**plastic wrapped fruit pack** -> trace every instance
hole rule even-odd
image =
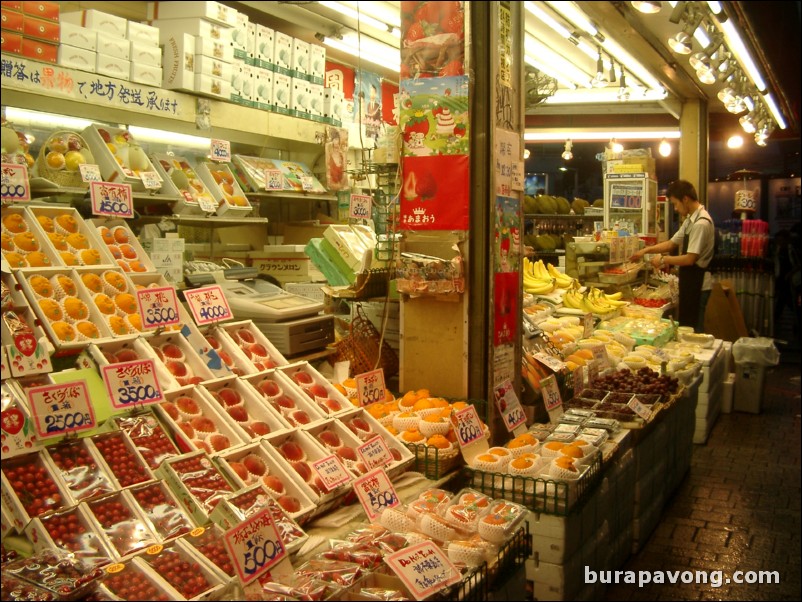
[[[45,513],[65,506],[67,502],[53,477],[45,465],[42,457],[37,453],[33,453],[8,459],[3,459],[2,470],[6,477],[11,488],[27,514],[31,517],[39,516]]]
[[[124,564],[116,564],[107,568],[107,573],[100,589],[109,591],[117,600],[147,600],[163,602],[173,599],[174,594],[169,593],[149,574],[134,562],[128,562]]]
[[[125,433],[121,431],[111,433],[92,436],[92,442],[98,450],[103,460],[122,488],[150,480],[152,476],[144,462],[137,454],[132,444]]]
[[[187,600],[193,599],[216,586],[209,580],[202,569],[198,559],[194,558],[185,550],[175,544],[163,547],[159,552],[154,554],[146,553],[139,557],[158,573],[161,577]]]
[[[132,505],[122,492],[114,494],[86,502],[87,506],[101,527],[107,538],[119,557],[123,557],[156,543],[156,539],[143,521],[135,511]]]
[[[42,526],[54,543],[57,548],[71,553],[91,566],[103,566],[110,562],[110,556],[90,521],[80,510],[84,506],[77,506],[66,510],[54,513],[40,519]]]
[[[193,547],[216,566],[224,573],[230,577],[234,577],[235,571],[229,555],[224,544],[223,531],[217,525],[213,524],[207,527],[200,527],[192,531],[184,540],[185,542]]]
[[[247,491],[230,497],[227,502],[237,508],[245,518],[249,517],[267,507],[269,508],[275,525],[280,534],[287,549],[292,550],[296,542],[306,539],[306,534],[284,511],[282,506],[268,496],[262,487],[255,487]]]
[[[52,593],[61,600],[75,600],[84,598],[94,590],[103,574],[102,569],[88,566],[70,554],[53,550],[46,550],[27,558],[14,561],[3,567],[3,572],[33,584]],[[6,591],[4,587],[4,599]]]
[[[129,491],[136,501],[143,513],[153,526],[157,534],[164,540],[180,536],[192,530],[192,523],[166,488],[162,482],[155,482],[145,485],[132,487]]]
[[[191,495],[197,499],[202,507],[206,510],[207,514],[211,512],[219,501],[233,490],[222,475],[212,464],[208,457],[202,454],[169,462],[169,465],[177,474],[184,485],[189,491]]]
[[[140,454],[152,470],[156,470],[165,459],[179,455],[178,451],[172,441],[165,432],[163,427],[153,415],[149,414],[116,418],[115,420],[120,429],[127,434]]]
[[[74,500],[78,501],[113,492],[114,486],[93,457],[85,439],[74,441],[64,441],[55,446],[48,447],[47,451],[53,462],[60,471],[62,479],[66,484]]]

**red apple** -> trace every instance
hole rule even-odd
[[[365,419],[357,417],[351,420],[351,424],[358,430],[356,431],[361,431],[364,433],[368,433],[372,431],[369,423]]]
[[[254,436],[262,436],[271,433],[269,425],[264,422],[260,421],[254,421],[249,425]]]
[[[116,353],[117,362],[126,362],[135,361],[140,359],[138,353],[132,349],[122,349]]]
[[[219,390],[218,393],[220,397],[227,406],[234,406],[239,404],[242,402],[242,398],[238,391],[232,388],[227,387]]]
[[[209,437],[208,441],[212,448],[216,451],[221,451],[231,446],[231,442],[225,435],[219,434],[214,434]]]
[[[300,501],[296,498],[292,496],[285,495],[278,498],[277,502],[285,511],[291,514],[300,511],[301,507]]]
[[[359,475],[363,475],[367,473],[367,468],[365,464],[361,462],[357,462],[354,468],[354,469]]]
[[[261,381],[257,385],[260,391],[267,397],[275,397],[281,393],[281,390],[277,383],[269,379],[266,378]]]
[[[104,350],[103,353],[104,357],[109,364],[119,363],[115,354]]]
[[[278,450],[287,460],[293,462],[302,460],[305,455],[303,449],[296,443],[292,441],[286,441],[285,443],[281,444]]]
[[[259,476],[264,475],[267,471],[267,467],[261,458],[254,454],[250,454],[242,460],[243,464],[250,473]]]
[[[174,420],[179,420],[179,413],[177,408],[174,403],[170,402],[165,402],[160,405],[170,417]]]
[[[312,376],[302,370],[299,370],[293,374],[292,377],[295,382],[301,385],[305,385],[312,384],[314,381]]]
[[[270,358],[264,359],[261,363],[262,368],[267,370],[275,368],[278,365]]]
[[[319,398],[328,398],[328,391],[323,385],[317,384],[312,385],[304,390],[314,399]]]
[[[268,475],[263,477],[262,481],[265,486],[269,489],[275,492],[280,494],[284,492],[285,488],[283,483],[280,478],[274,475]]]
[[[167,362],[166,366],[172,375],[178,378],[183,378],[187,376],[188,372],[186,365],[184,363],[176,361]]]
[[[243,463],[239,462],[230,462],[229,465],[232,471],[236,473],[237,475],[242,481],[247,482],[249,478],[249,474],[248,470]]]
[[[249,418],[248,414],[244,407],[238,406],[225,408],[230,417],[236,421],[241,423],[248,422]]]
[[[220,344],[218,340],[214,336],[210,335],[206,335],[206,340],[212,348],[216,350],[220,348]]]
[[[334,448],[341,446],[341,441],[338,435],[331,431],[322,431],[318,436],[319,440],[327,446]]]
[[[312,421],[308,414],[305,411],[299,410],[292,413],[291,418],[296,424],[308,424]]]
[[[334,399],[328,398],[324,400],[323,399],[322,404],[329,408],[333,412],[337,412],[341,410],[342,406],[339,401]]]
[[[296,407],[293,399],[286,395],[281,395],[276,401],[281,408],[291,409]]]
[[[197,385],[203,382],[203,378],[199,376],[190,376],[187,380],[187,384],[193,385]]]
[[[230,355],[226,352],[222,350],[218,350],[217,352],[220,358],[223,362],[225,365],[230,366],[234,363]]]

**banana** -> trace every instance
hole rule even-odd
[[[606,294],[607,299],[610,300],[620,300],[622,296],[622,291],[621,293],[620,291],[612,294]]]
[[[582,295],[575,290],[567,290],[563,298],[563,305],[568,308],[573,309],[583,309],[583,299]]]
[[[524,281],[524,291],[531,294],[548,294],[554,290],[554,286],[553,281],[533,280],[529,281]]]

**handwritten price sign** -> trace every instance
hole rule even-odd
[[[140,314],[143,320],[143,329],[151,330],[178,324],[180,320],[176,291],[174,287],[161,287],[137,290],[137,300]]]
[[[356,449],[362,459],[368,470],[385,466],[393,462],[393,457],[387,445],[381,436],[377,435]]]
[[[350,195],[349,214],[349,218],[360,219],[368,219],[371,217],[372,203],[372,197],[368,195],[352,194]]]
[[[543,352],[539,352],[534,354],[534,358],[547,367],[553,371],[558,372],[562,370],[565,366],[564,362],[553,356]]]
[[[41,438],[55,437],[64,435],[68,433],[92,429],[95,425],[95,419],[93,410],[89,400],[87,385],[85,381],[81,380],[54,385],[45,385],[28,389],[27,396],[34,418],[37,435]]]
[[[499,411],[501,415],[506,428],[510,432],[525,423],[526,417],[520,402],[515,393],[512,383],[508,380],[503,383],[501,387],[497,388],[495,392],[495,400]]]
[[[315,187],[313,178],[309,176],[302,176],[301,178],[302,190],[308,192],[314,190]]]
[[[265,185],[265,190],[284,190],[284,178],[280,169],[268,169],[264,171]]]
[[[383,468],[378,468],[354,481],[353,487],[370,521],[374,522],[385,509],[392,508],[400,504],[400,500]]]
[[[651,418],[652,410],[640,401],[637,397],[633,397],[628,403],[628,407],[644,420],[647,421]]]
[[[286,550],[280,535],[272,518],[270,509],[266,508],[225,533],[224,537],[226,548],[235,567],[238,576],[242,584],[246,585],[263,575],[286,556]]]
[[[588,370],[588,385],[594,382],[598,379],[599,375],[599,364],[596,360],[592,360],[587,364]]]
[[[101,182],[96,182],[92,181],[90,185],[90,194],[92,205],[92,214],[97,215],[110,217],[133,218],[132,186],[128,184]]]
[[[405,548],[386,557],[385,561],[396,574],[405,584],[416,600],[423,600],[436,592],[461,580],[461,574],[440,548],[432,542],[423,542],[414,546]]]
[[[25,165],[5,163],[2,163],[0,170],[0,196],[3,203],[11,203],[31,200],[27,168]]]
[[[385,399],[386,393],[385,383],[383,369],[380,368],[372,371],[357,375],[355,379],[357,387],[357,395],[360,406],[365,406]]]
[[[211,139],[210,158],[212,161],[225,162],[231,162],[231,149],[230,142],[226,140],[216,139]]]
[[[149,404],[163,401],[163,396],[155,370],[155,364],[153,358],[122,363],[111,364],[102,368],[102,375],[114,409],[126,409],[131,407],[135,404]]]
[[[311,463],[313,468],[320,478],[327,492],[331,492],[339,486],[349,482],[352,478],[347,471],[340,460],[336,455],[331,455]]]
[[[452,420],[459,445],[465,447],[474,442],[484,438],[484,432],[481,421],[474,406],[471,405],[457,412],[452,415]]]
[[[585,385],[584,380],[584,371],[582,365],[573,370],[573,381],[574,397],[578,397],[580,393],[583,389]]]
[[[591,350],[593,354],[595,363],[596,362],[600,369],[604,369],[609,367],[609,361],[605,347],[602,345],[595,345]]]
[[[149,190],[160,190],[162,186],[162,181],[159,175],[154,170],[149,172],[141,172],[140,177],[142,181],[145,188]]]
[[[223,291],[218,285],[211,286],[185,291],[184,295],[195,321],[199,325],[203,325],[229,319],[232,318],[232,314]]]
[[[584,330],[583,337],[588,338],[592,333],[594,329],[594,319],[592,313],[586,313],[583,317],[583,324]]]
[[[562,401],[559,389],[556,379],[553,374],[540,380],[542,394],[546,410],[549,411],[554,409],[562,405]]]
[[[100,171],[99,166],[95,164],[82,164],[78,166],[81,176],[83,182],[102,182],[102,177]]]

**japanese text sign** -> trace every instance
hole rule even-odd
[[[360,406],[368,405],[375,402],[384,401],[386,394],[386,390],[383,369],[380,368],[375,370],[357,375],[355,377],[357,388],[357,395]]]
[[[628,403],[627,406],[635,412],[639,416],[647,422],[651,416],[652,411],[649,407],[642,403],[637,397],[633,397]]]
[[[210,158],[212,161],[227,162],[231,162],[231,146],[229,141],[218,139],[211,139]]]
[[[353,487],[359,500],[363,507],[369,520],[373,522],[378,519],[385,509],[392,508],[400,504],[400,500],[383,468],[377,468],[354,481]]]
[[[156,171],[150,171],[148,172],[142,172],[139,174],[145,188],[149,190],[160,190],[163,184],[161,178]]]
[[[432,542],[424,542],[405,548],[385,557],[385,561],[388,565],[405,584],[416,600],[423,600],[436,592],[461,580],[461,573],[453,564],[439,546]]]
[[[362,459],[368,470],[375,468],[382,467],[393,462],[392,454],[381,436],[377,435],[357,448],[357,452]]]
[[[82,380],[53,385],[45,385],[28,389],[27,393],[29,404],[33,414],[37,435],[42,438],[61,436],[68,433],[91,429],[95,427],[95,417],[89,398],[86,382]]]
[[[484,438],[484,430],[482,424],[475,407],[470,405],[452,415],[452,420],[459,445],[464,447],[479,440]]]
[[[372,203],[372,198],[370,195],[350,194],[349,213],[349,217],[355,219],[368,219],[371,217]]]
[[[79,164],[79,169],[81,176],[83,182],[101,182],[102,178],[99,166],[95,164]]]
[[[133,218],[133,210],[132,187],[128,184],[101,182],[94,181],[90,183],[90,194],[92,205],[92,211],[93,215],[97,215],[110,217]]]
[[[553,356],[543,352],[539,352],[533,355],[535,359],[536,359],[545,366],[555,372],[561,371],[565,366],[564,362],[557,358]]]
[[[232,314],[224,294],[220,286],[215,285],[207,287],[184,291],[185,297],[197,325],[203,325],[232,318]]]
[[[596,345],[591,348],[594,357],[594,361],[596,362],[600,369],[606,369],[609,365],[609,359],[605,347],[602,345]]]
[[[585,313],[583,317],[583,337],[590,337],[594,329],[594,319],[592,313]]]
[[[3,203],[11,203],[23,201],[30,201],[30,189],[26,165],[3,163],[0,169],[0,196]]]
[[[284,178],[280,169],[268,169],[264,171],[265,190],[284,190]]]
[[[137,300],[140,314],[142,318],[142,325],[145,330],[151,330],[177,324],[180,322],[176,292],[175,287],[169,287],[149,288],[137,290]]]
[[[280,535],[272,518],[270,509],[266,508],[242,523],[227,531],[224,537],[226,548],[233,563],[238,577],[243,585],[250,583],[267,572],[286,556],[286,550]]]
[[[558,385],[554,375],[549,375],[548,377],[542,378],[540,382],[541,386],[541,390],[546,410],[549,411],[554,409],[562,405],[562,401]]]
[[[512,382],[508,380],[495,390],[495,401],[504,423],[508,431],[511,432],[526,422],[526,416],[513,387]]]
[[[153,358],[128,362],[112,364],[102,367],[102,374],[112,405],[116,409],[124,409],[133,407],[133,404],[149,404],[163,401],[163,395],[157,377]]]
[[[351,478],[340,460],[337,456],[333,454],[311,463],[314,470],[320,478],[326,491],[331,492],[339,486],[349,482]]]

